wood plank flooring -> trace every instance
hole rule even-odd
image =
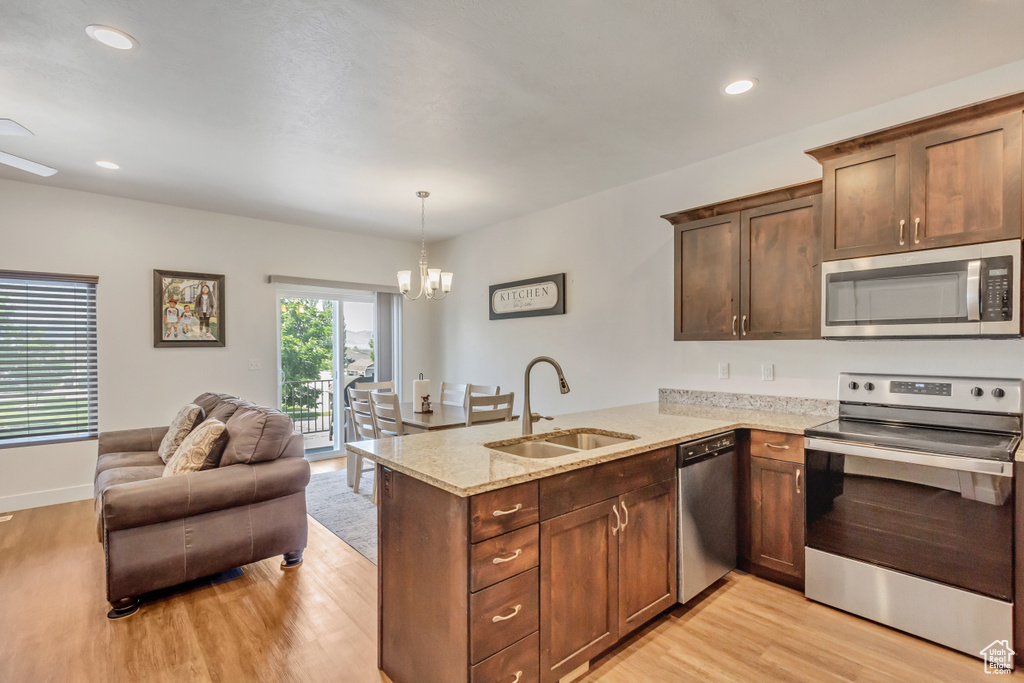
[[[376,567],[312,519],[304,565],[296,571],[281,572],[278,557],[247,566],[239,579],[150,603],[129,619],[109,622],[105,617],[103,553],[95,537],[90,500],[17,512],[11,521],[0,523],[0,681],[30,682],[43,681],[387,681],[376,669]],[[988,680],[980,661],[805,600],[801,594],[745,574],[733,573],[694,608],[674,608],[594,665],[584,681],[846,681],[911,680],[950,681]]]

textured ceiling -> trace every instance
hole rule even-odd
[[[45,180],[8,168],[0,177],[287,222],[391,236],[418,237],[418,189],[432,191],[427,207],[428,235],[437,240],[678,167],[754,142],[1023,58],[1024,3],[1013,0],[780,0],[587,0],[480,2],[445,0],[172,0],[3,0],[0,10],[0,118],[13,118],[36,133],[34,138],[0,137],[0,149],[58,168],[60,173]],[[109,49],[87,38],[84,27],[93,23],[115,26],[135,36],[141,47],[128,53]],[[723,83],[750,73],[762,84],[746,96],[728,99],[718,93]],[[109,172],[93,165],[99,159],[115,160],[122,170]]]

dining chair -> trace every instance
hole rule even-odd
[[[500,394],[500,385],[491,385],[469,384],[467,391],[467,396],[496,396]]]
[[[356,389],[349,386],[348,390],[349,400],[349,416],[352,427],[353,441],[380,438],[380,434],[374,422],[370,397],[371,391],[367,389]],[[348,457],[355,458],[353,492],[358,493],[362,474],[375,470],[375,463],[361,454],[349,452]],[[372,498],[376,503],[377,495],[377,482],[375,475]],[[370,469],[364,469],[364,461],[369,461]]]
[[[476,396],[470,395],[467,401],[466,413],[467,417],[466,423],[467,427],[483,422],[506,421],[512,421],[513,415],[514,391],[509,393],[490,396]]]
[[[375,427],[380,436],[405,436],[405,431],[398,396],[393,392],[372,391],[370,395],[371,409]]]
[[[465,407],[468,393],[469,384],[456,384],[441,382],[440,404]]]

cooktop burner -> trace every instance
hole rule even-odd
[[[1001,461],[1012,461],[1020,439],[1020,435],[1007,433],[993,433],[957,430],[902,424],[892,424],[841,418],[806,430],[806,436],[861,444],[917,451],[927,453]]]

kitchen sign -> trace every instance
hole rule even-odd
[[[490,320],[513,318],[565,314],[564,289],[565,273],[558,274],[489,286],[490,296]]]

